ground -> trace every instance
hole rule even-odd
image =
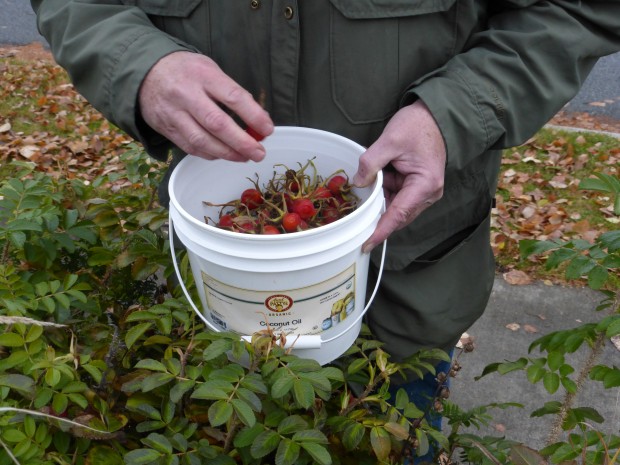
[[[588,113],[567,113],[562,111],[549,121],[549,124],[563,126],[592,130],[620,133],[620,120],[611,119],[603,116],[599,116]],[[42,44],[36,42],[31,44],[22,46],[6,45],[0,45],[0,57],[13,56],[26,60],[35,59],[54,61],[50,52],[44,48]]]

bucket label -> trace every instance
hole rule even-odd
[[[222,329],[249,335],[269,327],[276,332],[303,334],[319,334],[343,322],[355,311],[355,263],[342,272],[324,281],[307,287],[274,291],[261,291],[240,288],[223,283],[202,272],[202,276],[207,302],[209,317],[214,324]]]

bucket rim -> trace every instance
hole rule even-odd
[[[197,219],[181,206],[173,189],[176,180],[183,164],[187,164],[190,157],[201,158],[189,153],[175,168],[169,180],[169,192],[170,204],[182,218],[193,226],[211,234],[235,240],[262,242],[283,242],[289,240],[296,240],[301,238],[324,234],[341,227],[355,220],[366,212],[377,201],[377,197],[382,194],[383,172],[380,170],[372,184],[361,189],[372,189],[370,195],[358,208],[348,215],[332,223],[308,230],[276,235],[258,234],[245,234],[226,230],[215,227]],[[273,135],[299,132],[306,135],[310,133],[321,134],[321,136],[356,145],[360,148],[360,154],[364,152],[364,147],[349,139],[334,133],[318,129],[293,126],[276,126],[273,133],[264,140],[266,141]]]

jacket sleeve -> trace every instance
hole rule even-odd
[[[180,50],[193,50],[189,45],[185,44],[154,27],[145,13],[138,8],[124,5],[117,0],[30,0],[36,15],[39,30],[49,43],[57,63],[67,70],[77,90],[109,120],[136,139],[142,142],[150,154],[160,159],[165,159],[171,144],[147,126],[141,118],[137,109],[138,92],[142,81],[152,66],[165,55]]]
[[[489,3],[495,11],[489,16],[488,27],[472,36],[463,52],[454,56],[445,66],[423,77],[412,85],[401,103],[406,105],[419,97],[426,103],[441,129],[445,140],[448,154],[448,166],[457,170],[488,149],[500,149],[518,145],[529,138],[574,96],[599,58],[620,50],[620,1],[574,1],[497,0]]]

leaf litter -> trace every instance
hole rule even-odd
[[[519,147],[505,150],[492,219],[491,245],[498,263],[498,270],[510,284],[526,285],[533,279],[543,279],[547,282],[563,282],[562,273],[544,271],[540,256],[523,260],[519,256],[518,244],[521,239],[566,240],[578,237],[592,242],[600,233],[617,228],[618,218],[614,216],[611,198],[596,193],[581,191],[577,188],[579,181],[597,171],[617,176],[620,163],[620,141],[594,133],[573,133],[545,128]],[[41,170],[53,176],[77,177],[90,181],[103,174],[123,169],[120,156],[133,140],[111,124],[77,92],[62,69],[39,44],[25,47],[0,48],[0,76],[4,84],[0,92],[0,162],[16,159],[32,161]],[[620,122],[598,118],[585,113],[570,114],[559,112],[549,124],[599,131],[620,132]]]

